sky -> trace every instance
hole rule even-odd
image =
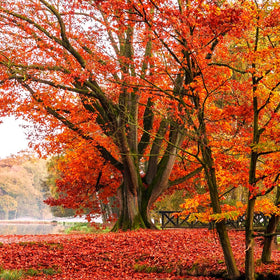
[[[3,119],[3,123],[0,124],[0,159],[3,159],[12,155],[12,154],[16,155],[19,152],[23,150],[27,150],[28,148],[28,141],[24,132],[24,129],[20,127],[20,120],[16,120],[12,117],[7,118]]]

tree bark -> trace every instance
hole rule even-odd
[[[253,192],[249,188],[248,195],[248,199],[246,215],[245,230],[245,244],[246,248],[245,261],[245,280],[254,280],[255,278],[254,250],[253,224],[254,218],[254,210],[256,198]],[[259,130],[259,126],[258,121],[259,121],[258,98],[254,94],[253,98],[253,110],[254,114],[253,123],[253,144],[258,144],[261,134],[261,130]],[[255,187],[257,182],[256,177],[257,163],[259,155],[257,152],[252,149],[251,152],[250,159],[249,178],[249,182],[250,186]],[[257,81],[256,77],[252,77],[253,85],[253,94],[257,88]],[[253,69],[255,66],[253,63]]]
[[[264,244],[262,253],[262,257],[261,259],[263,263],[268,263],[272,261],[271,259],[272,245],[275,238],[273,235],[276,231],[278,224],[280,220],[280,217],[275,215],[272,215],[270,219],[265,232],[268,236],[265,236],[264,240]],[[278,205],[280,201],[280,188],[278,185],[277,190],[275,202],[275,205]]]
[[[272,245],[275,238],[275,236],[273,235],[276,231],[276,229],[280,219],[280,217],[275,215],[272,215],[269,221],[269,223],[265,231],[265,235],[266,234],[269,236],[265,236],[261,260],[262,260],[263,263],[268,263],[272,262],[271,257],[272,249]]]
[[[201,146],[202,157],[203,157],[205,175],[209,189],[211,201],[213,212],[218,214],[223,212],[221,210],[217,183],[216,178],[216,172],[214,166],[214,161],[213,161],[211,148],[207,145],[208,143],[206,136],[206,129],[203,135],[205,136],[204,141]],[[228,278],[231,279],[237,279],[240,277],[240,273],[237,267],[231,246],[226,226],[224,221],[216,223],[216,228],[219,235],[219,238],[227,268]],[[201,122],[203,125],[204,123],[202,120]]]
[[[228,274],[229,279],[233,279],[231,280],[237,279],[240,277],[240,273],[237,267],[232,250],[228,234],[225,223],[225,221],[220,221],[222,222],[216,223],[216,227],[223,252]]]
[[[240,273],[237,267],[230,242],[227,230],[225,223],[225,221],[221,221],[221,222],[216,223],[216,227],[219,237],[220,242],[223,252],[225,261],[227,268],[228,278],[234,280],[232,279],[237,279],[240,277]],[[207,177],[211,174],[206,175],[206,176],[208,183],[213,211],[215,213],[221,213],[220,204],[218,195],[217,186],[213,180],[213,176]],[[214,174],[214,168],[210,173]]]
[[[140,210],[138,202],[139,198],[137,194],[132,193],[125,183],[123,183],[120,187],[120,201],[121,205],[120,210],[120,215],[112,230],[113,231],[123,230],[124,231],[129,230],[133,230],[141,228],[149,228],[149,225],[145,223]]]
[[[254,244],[253,229],[254,209],[256,199],[254,198],[250,199],[250,196],[248,199],[247,213],[246,215],[245,232],[246,230],[245,239],[246,250],[245,263],[245,274],[246,280],[254,280],[255,278],[255,274],[254,253]]]

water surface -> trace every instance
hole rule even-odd
[[[16,223],[1,223],[0,221],[0,235],[35,235],[54,234],[63,233],[66,228],[67,227],[59,223],[58,224],[46,223]]]

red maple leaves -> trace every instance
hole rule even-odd
[[[4,269],[21,269],[25,271],[32,268],[40,272],[38,276],[27,276],[27,279],[110,279],[190,279],[219,279],[210,276],[222,275],[225,269],[222,253],[215,232],[204,229],[186,229],[184,230],[152,231],[142,230],[134,232],[117,233],[110,233],[98,235],[56,235],[34,236],[2,236],[0,239],[3,243],[0,253],[0,261]],[[239,231],[231,231],[230,235],[233,242],[234,253],[240,270],[244,271],[244,234]],[[267,265],[259,265],[256,269],[258,273],[268,274],[271,270],[275,274],[280,274],[280,260],[273,264]],[[51,268],[58,273],[52,275],[47,275],[42,272]],[[257,243],[256,250],[256,258],[260,256],[261,246]],[[279,251],[274,251],[274,258],[279,260]]]

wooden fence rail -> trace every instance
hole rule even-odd
[[[197,220],[192,222],[188,222],[189,214],[188,216],[184,216],[184,219],[183,219],[177,215],[174,214],[179,213],[181,212],[179,211],[158,211],[161,215],[161,225],[162,229],[167,228],[212,228],[214,227],[214,223],[203,223]],[[254,220],[254,227],[258,228],[262,227],[260,228],[266,227],[269,221],[269,217],[264,215],[263,213],[255,213]],[[245,221],[246,217],[245,214],[241,216],[235,221],[233,220],[227,220],[226,223],[229,227],[239,229],[241,229],[245,227]]]

